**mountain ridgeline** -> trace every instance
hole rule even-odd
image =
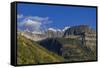
[[[59,30],[51,29],[51,28],[46,31],[42,32],[32,32],[28,31],[18,32],[18,38],[17,36],[18,44],[18,51],[17,55],[18,54],[17,58],[18,64],[30,64],[47,63],[64,62],[81,61],[87,61],[96,60],[96,31],[90,28],[89,26],[85,25],[80,25],[76,26],[73,26],[67,29],[63,30]]]

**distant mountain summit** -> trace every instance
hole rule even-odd
[[[62,30],[58,29],[50,28],[45,32],[48,34],[46,34],[49,38],[62,37],[62,33],[63,35]]]

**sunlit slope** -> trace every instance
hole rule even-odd
[[[20,35],[18,35],[17,40],[17,64],[31,64],[46,63],[60,62],[64,62],[64,58],[60,56],[58,56],[58,55],[54,53],[49,51],[40,45],[35,42],[24,37]]]

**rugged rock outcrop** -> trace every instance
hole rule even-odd
[[[67,29],[64,33],[64,37],[68,35],[79,35],[81,33],[85,32],[87,34],[95,34],[96,32],[87,25],[79,25],[77,26],[73,26]]]

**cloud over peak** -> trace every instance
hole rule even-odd
[[[18,26],[20,26],[20,27],[25,29],[23,30],[27,29],[33,31],[39,31],[42,27],[41,26],[45,24],[47,24],[51,22],[49,19],[49,17],[45,17],[33,16],[24,16],[16,15],[18,16],[17,19],[19,22],[18,21]],[[19,21],[20,17],[21,19],[23,16],[23,19]]]
[[[23,14],[18,14],[17,17],[17,19],[19,19],[23,18]]]

